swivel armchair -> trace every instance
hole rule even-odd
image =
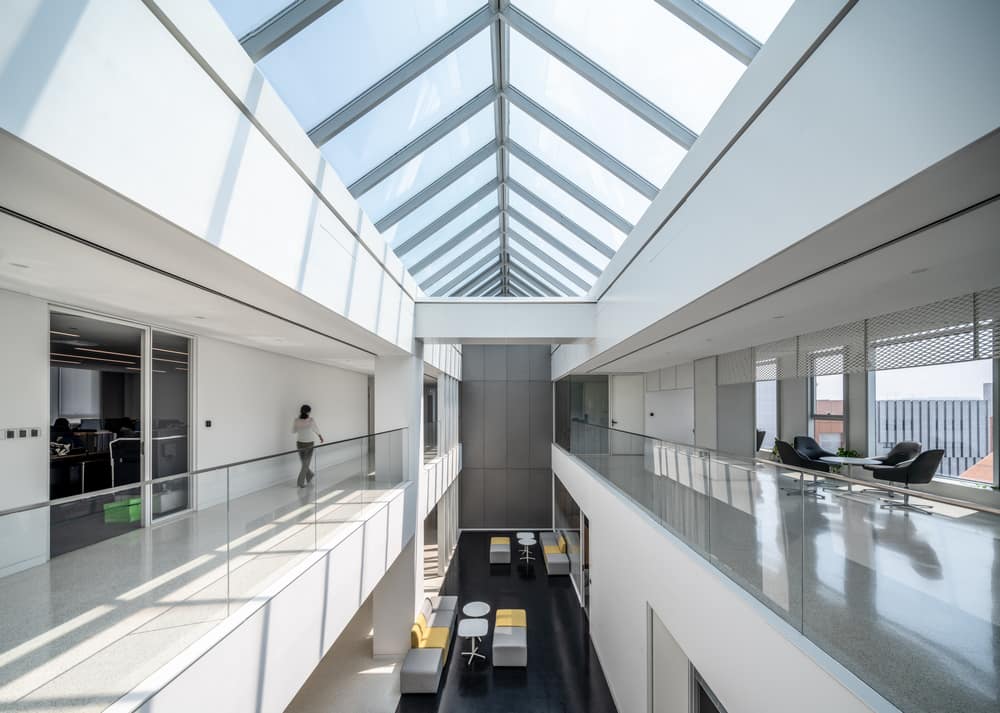
[[[869,466],[875,479],[889,482],[902,483],[904,488],[909,489],[911,484],[925,484],[931,481],[939,466],[944,454],[943,449],[935,449],[922,452],[913,459],[896,465]],[[905,493],[902,502],[884,498],[881,505],[882,509],[901,509],[929,514],[933,506],[925,505],[917,505],[910,503],[910,494]]]
[[[820,461],[811,461],[790,444],[780,440],[775,441],[781,463],[794,467],[803,468],[830,473],[829,465]],[[825,500],[825,496],[819,493],[819,484],[815,479],[810,483],[805,482],[805,473],[801,473],[802,485],[801,489],[795,488],[782,488],[788,495],[799,494],[811,496]]]
[[[804,457],[811,462],[807,467],[817,470],[824,470],[824,472],[829,472],[829,465],[819,459],[828,456],[836,456],[837,454],[824,449],[816,440],[808,436],[795,436],[793,443],[795,449]],[[824,469],[819,466],[826,466]]]
[[[877,456],[872,459],[881,461],[881,465],[894,466],[909,460],[913,459],[921,452],[922,448],[920,443],[908,441],[903,441],[898,443],[884,456]],[[870,470],[880,466],[863,466],[865,469]]]

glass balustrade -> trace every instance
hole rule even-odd
[[[875,492],[873,483],[844,475],[820,473],[769,461],[734,456],[576,421],[571,424],[569,451],[700,555],[898,708],[921,713],[946,711],[981,712],[1000,710],[1000,511],[914,491],[913,502],[933,506],[932,515],[882,507],[886,497],[901,501],[905,491],[889,486],[891,492]]]

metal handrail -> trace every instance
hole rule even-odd
[[[598,428],[660,442],[678,448],[696,451],[709,457],[715,456],[717,460],[733,459],[740,461],[771,465],[813,476],[817,478],[834,480],[884,491],[919,497],[923,499],[943,504],[955,506],[1000,516],[1000,509],[990,506],[919,490],[903,488],[880,481],[876,482],[854,478],[837,473],[825,472],[798,466],[793,466],[776,461],[754,457],[750,458],[703,447],[680,444],[651,436],[575,419],[570,419],[574,422]]]
[[[130,490],[135,490],[146,484],[155,485],[191,477],[279,457],[299,453],[298,449],[294,449],[259,457],[172,475],[153,478],[146,478],[133,483],[125,484],[108,488],[55,499],[51,499],[6,509],[0,511],[0,517],[37,509],[68,504],[79,501],[104,495],[110,495]],[[337,440],[325,442],[313,447],[317,450],[327,447],[387,434],[405,431],[405,427]]]

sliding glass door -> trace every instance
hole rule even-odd
[[[150,464],[153,483],[151,489],[151,515],[155,518],[189,509],[191,505],[190,479],[179,476],[190,471],[190,401],[190,357],[192,340],[186,337],[153,330],[151,334],[151,397]]]

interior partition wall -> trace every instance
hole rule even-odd
[[[465,345],[463,349],[463,377],[460,394],[460,430],[463,447],[463,469],[460,476],[461,526],[467,529],[550,529],[552,524],[551,497],[552,390],[549,347],[529,345]]]

